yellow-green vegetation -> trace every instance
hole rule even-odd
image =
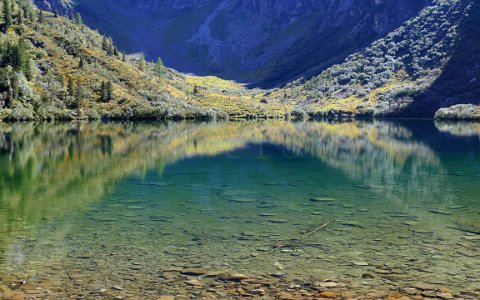
[[[247,118],[260,117],[267,118],[283,116],[286,110],[286,105],[279,104],[274,102],[269,102],[265,96],[269,94],[261,89],[248,89],[244,86],[233,81],[228,81],[212,76],[206,76],[202,77],[189,75],[185,75],[185,80],[189,86],[193,86],[194,97],[196,96],[199,104],[205,107],[210,107],[228,112],[231,117],[238,117]]]

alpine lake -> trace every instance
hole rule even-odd
[[[480,299],[480,123],[443,123],[430,120],[363,120],[340,122],[295,122],[272,120],[264,121],[133,123],[60,123],[56,124],[0,123],[0,299],[386,299]]]

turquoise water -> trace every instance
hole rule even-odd
[[[344,289],[360,293],[376,290],[392,291],[422,283],[446,287],[454,293],[480,290],[480,126],[474,123],[452,124],[427,121],[361,121],[341,123],[316,122],[294,123],[281,121],[220,123],[116,124],[62,124],[58,125],[0,124],[0,273],[37,284],[48,279],[52,286],[63,286],[55,292],[58,297],[74,294],[81,298],[95,297],[99,291],[113,287],[127,296],[148,298],[164,294],[193,295],[192,286],[198,287],[176,274],[186,268],[200,267],[211,272],[239,273],[284,284],[332,280]]]

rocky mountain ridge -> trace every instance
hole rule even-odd
[[[252,0],[129,0],[107,1],[75,0],[74,4],[61,0],[34,0],[44,8],[49,8],[44,2],[49,2],[52,8],[60,6],[79,11],[87,24],[114,38],[121,48],[129,52],[144,52],[150,60],[162,56],[167,65],[182,71],[205,75],[213,75],[264,87],[281,86],[292,80],[303,77],[310,78],[336,63],[340,62],[350,54],[364,47],[397,27],[404,21],[416,15],[430,0],[407,0],[403,1],[385,0]]]

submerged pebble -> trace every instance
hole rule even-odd
[[[266,221],[273,223],[281,224],[283,223],[287,223],[289,222],[285,219],[269,219]]]
[[[315,197],[308,199],[312,202],[325,202],[336,201],[336,198],[330,197]]]
[[[202,275],[208,272],[207,271],[207,270],[203,268],[185,268],[187,269],[183,269],[180,273],[185,275],[196,276]]]

